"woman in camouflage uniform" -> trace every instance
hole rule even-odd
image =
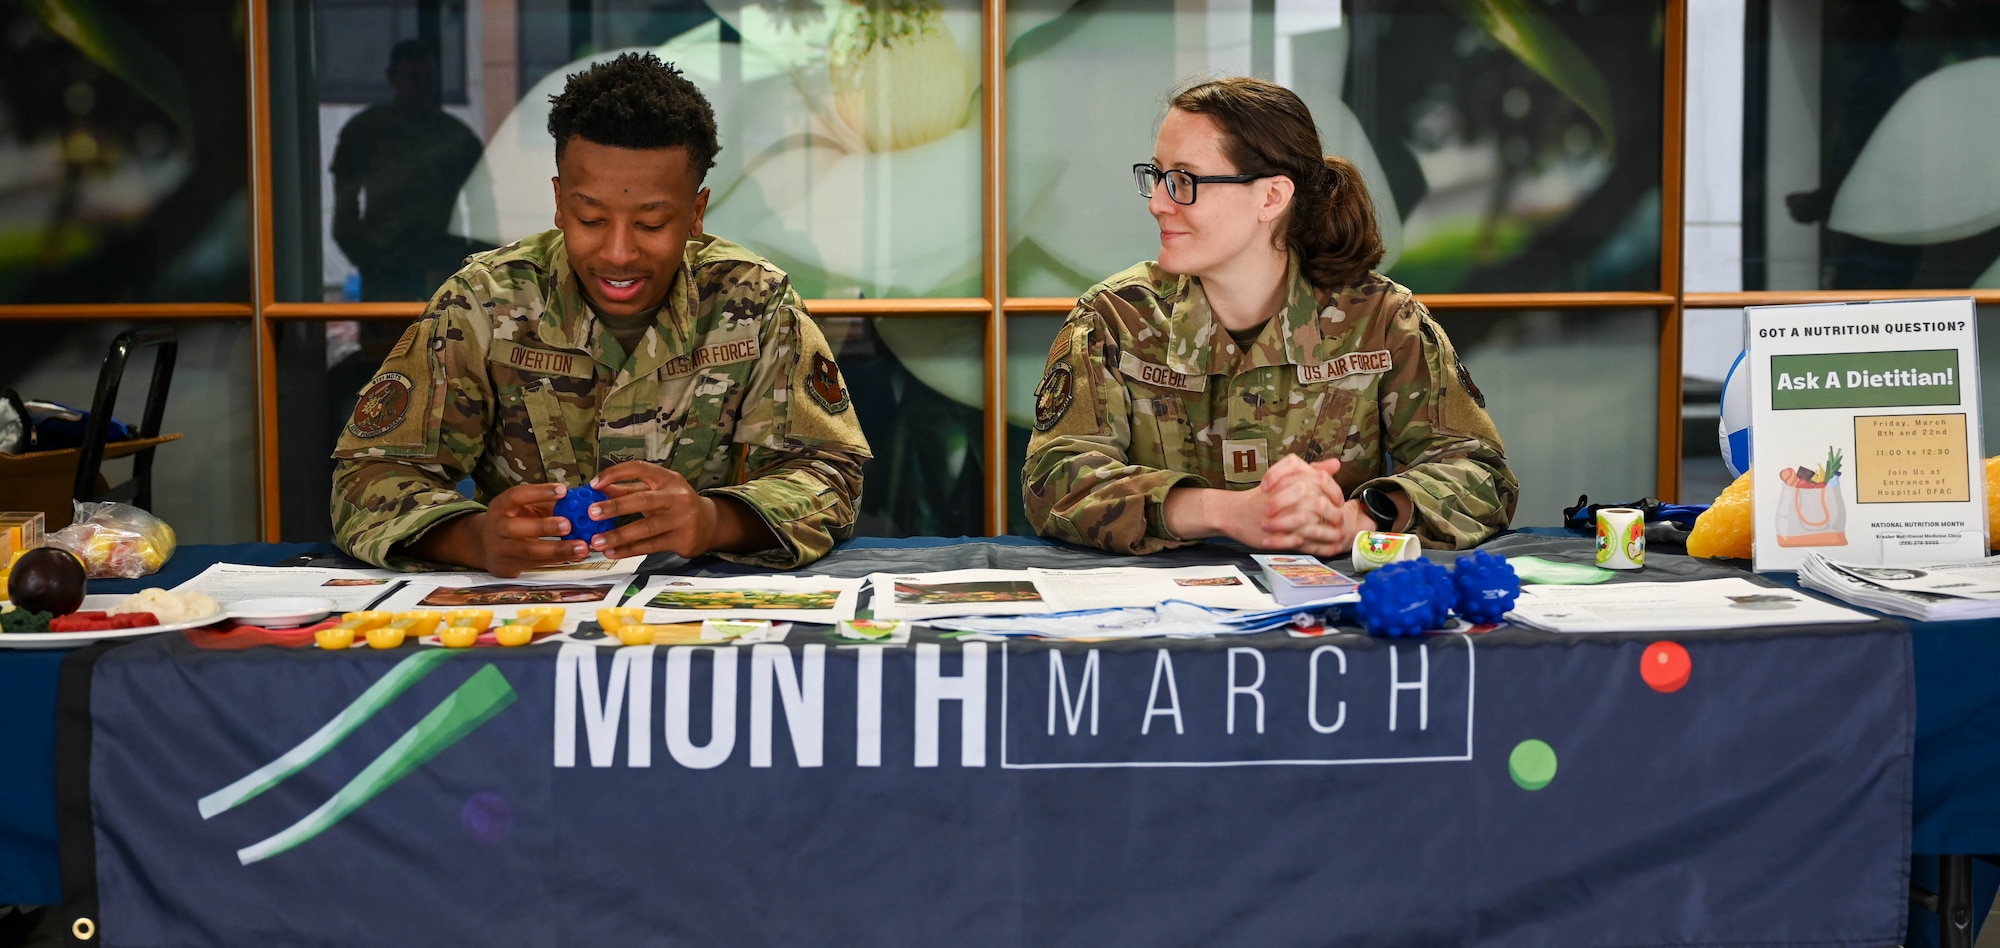
[[[1445,335],[1409,290],[1372,271],[1384,254],[1371,200],[1353,164],[1323,154],[1312,116],[1295,93],[1261,79],[1233,78],[1196,84],[1175,96],[1160,128],[1152,162],[1133,166],[1136,182],[1160,228],[1160,254],[1086,291],[1053,346],[1036,397],[1036,422],[1022,478],[1030,522],[1045,536],[1119,552],[1144,553],[1223,535],[1257,548],[1338,555],[1362,529],[1416,532],[1431,546],[1470,548],[1508,524],[1519,490],[1483,401]]]

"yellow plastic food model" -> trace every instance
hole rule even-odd
[[[1991,549],[2000,550],[2000,455],[1985,460],[1986,473],[1987,513],[1989,521],[1989,545]]]
[[[400,647],[404,642],[406,635],[403,629],[387,625],[371,628],[366,631],[367,642],[370,647],[376,649],[392,649]]]
[[[493,611],[489,609],[468,608],[451,610],[444,612],[444,623],[450,626],[465,626],[474,627],[482,632],[492,626]]]
[[[420,637],[431,634],[436,630],[445,615],[441,612],[432,610],[415,610],[395,613],[390,626],[404,631],[406,635]]]
[[[441,644],[449,648],[469,648],[475,644],[482,630],[468,626],[451,626],[441,629],[438,634]]]
[[[346,649],[352,646],[355,632],[353,628],[343,624],[343,625],[321,629],[315,632],[315,639],[319,648],[329,650],[339,650]]]
[[[518,610],[516,622],[529,624],[535,633],[553,633],[560,629],[566,617],[566,608],[559,606],[528,606]]]
[[[395,619],[395,614],[387,611],[360,611],[344,613],[339,626],[355,633],[363,633],[389,625]]]
[[[525,624],[514,623],[498,627],[495,631],[496,638],[500,645],[510,647],[520,646],[528,644],[533,639],[533,628]]]
[[[1752,478],[1755,470],[1748,470],[1718,496],[1710,508],[1699,516],[1688,538],[1687,551],[1690,557],[1749,559],[1752,554]]]
[[[607,607],[596,610],[597,622],[605,632],[614,634],[619,627],[630,624],[638,624],[643,622],[644,615],[642,609],[635,607]]]
[[[621,643],[628,646],[654,645],[656,630],[654,626],[643,624],[625,624],[617,627],[614,632]]]

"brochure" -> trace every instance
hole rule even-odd
[[[396,589],[406,574],[380,569],[329,569],[305,567],[269,567],[216,562],[199,574],[175,587],[176,592],[200,591],[225,605],[245,600],[276,597],[314,597],[332,601],[334,612],[363,611]]]
[[[644,608],[647,624],[695,621],[718,617],[768,619],[782,621],[834,624],[853,619],[863,579],[781,575],[716,578],[669,576],[652,576],[641,590],[626,600],[623,605]]]
[[[1125,607],[1152,607],[1173,599],[1216,609],[1272,610],[1278,605],[1235,566],[1198,566],[1170,568],[1125,567],[1079,570],[1036,569],[1020,570],[978,569],[906,574],[872,573],[874,615],[878,618],[916,620],[957,616],[1029,615]]]
[[[1525,586],[1508,618],[1525,626],[1556,632],[1638,632],[1699,630],[1785,625],[1861,623],[1875,620],[1864,613],[1827,603],[1799,591],[1758,585],[1745,578],[1731,578],[1678,582],[1615,583],[1585,586]]]
[[[1758,570],[1794,570],[1816,549],[1847,563],[1879,565],[1977,559],[1986,553],[1986,489],[1981,453],[1980,381],[1973,302],[1964,298],[1747,308],[1754,521],[1753,563]]]
[[[1798,570],[1801,585],[1827,593],[1848,602],[1890,614],[1921,620],[1971,619],[2000,615],[2000,557],[1962,563],[1903,566],[1860,566],[1838,563],[1812,552]]]
[[[491,609],[494,621],[517,618],[523,606],[564,606],[566,616],[560,628],[565,631],[574,630],[583,621],[595,619],[595,609],[614,605],[627,588],[627,577],[586,579],[569,582],[486,579],[471,583],[453,581],[442,584],[430,581],[436,578],[434,574],[413,574],[413,578],[372,608],[387,611],[475,609]]]

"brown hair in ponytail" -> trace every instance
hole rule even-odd
[[[1372,202],[1356,166],[1339,156],[1323,155],[1319,135],[1308,108],[1294,92],[1271,82],[1245,76],[1203,81],[1172,96],[1170,106],[1177,110],[1211,117],[1225,134],[1225,153],[1242,173],[1267,172],[1291,178],[1295,191],[1286,226],[1286,240],[1300,258],[1305,277],[1317,288],[1332,289],[1357,284],[1382,260],[1384,250]]]

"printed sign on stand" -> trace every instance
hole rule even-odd
[[[1977,559],[1985,556],[1987,527],[1975,313],[1970,298],[1752,307],[1746,309],[1751,395],[1755,569],[1795,571],[1811,550],[1849,564],[1930,563]]]

